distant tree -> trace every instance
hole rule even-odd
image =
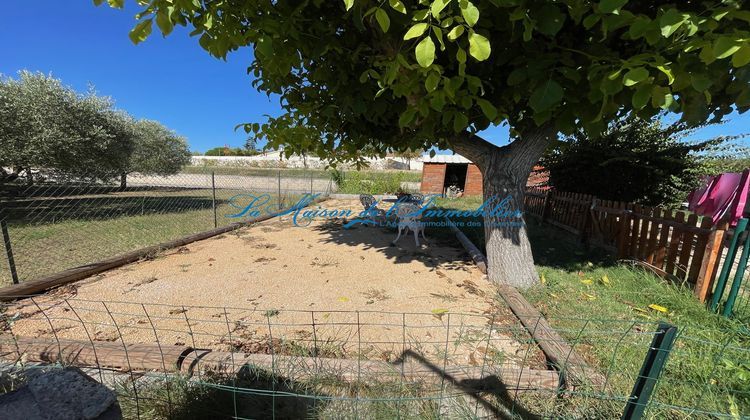
[[[699,142],[684,141],[685,137],[693,133],[696,128],[690,128],[682,122],[666,125],[657,118],[650,120],[628,115],[615,121],[599,136],[589,136],[581,130],[557,142],[543,157],[542,164],[550,173],[549,184],[561,191],[591,194],[603,199],[634,202],[650,205],[676,204],[684,200],[688,192],[697,186],[704,171],[705,161],[709,153],[719,151],[729,138],[720,138]]]
[[[121,188],[125,188],[127,174],[134,172],[151,175],[171,175],[177,173],[185,165],[189,164],[191,156],[186,140],[156,121],[147,120],[133,121],[135,134],[133,151],[128,160],[127,168],[121,175]]]
[[[253,149],[243,148],[238,147],[232,148],[228,146],[224,146],[222,147],[215,147],[208,150],[204,155],[207,156],[252,156],[258,154],[258,151]]]
[[[715,175],[730,172],[738,173],[750,168],[750,148],[733,141],[741,137],[746,137],[747,135],[730,137],[727,142],[713,150],[708,151],[701,159],[701,165],[697,171],[700,177]]]
[[[394,156],[399,157],[405,159],[407,164],[410,169],[411,160],[416,159],[422,156],[426,152],[422,149],[411,150],[410,148],[405,150],[394,153]]]
[[[15,78],[0,78],[0,181],[11,181],[24,172],[30,180],[32,168],[54,170],[67,175],[86,178],[101,179],[110,178],[124,169],[133,147],[134,132],[129,116],[114,109],[111,99],[98,96],[91,92],[79,94],[51,76],[23,71]]]

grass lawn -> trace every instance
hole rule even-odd
[[[642,364],[655,329],[660,320],[679,327],[679,333],[661,380],[657,386],[648,415],[655,418],[709,418],[714,414],[750,416],[750,333],[740,320],[731,320],[711,313],[693,297],[691,288],[668,283],[641,269],[618,263],[610,256],[596,249],[588,249],[574,240],[566,233],[532,219],[529,223],[529,236],[537,265],[543,284],[524,292],[527,299],[543,313],[553,328],[557,329],[583,356],[599,368],[609,379],[610,393],[627,397]],[[479,197],[456,200],[439,200],[439,205],[447,208],[472,209],[482,204]],[[464,232],[481,249],[485,248],[483,228],[464,228]],[[581,395],[594,405],[603,396],[600,391]]]
[[[10,221],[9,232],[18,274],[22,281],[53,274],[68,269],[214,228],[214,219],[211,190],[193,189],[189,190],[153,190],[103,194],[82,198],[68,197],[64,200],[51,200],[42,206],[38,198],[32,206],[36,212]],[[217,226],[224,226],[240,220],[226,216],[238,212],[229,205],[227,200],[234,195],[252,193],[245,190],[217,189]],[[3,249],[3,260],[0,266],[0,285],[11,285],[11,277]],[[286,195],[281,197],[285,206],[298,200],[298,196]],[[278,203],[278,196],[272,193],[271,202]]]

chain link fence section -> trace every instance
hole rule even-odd
[[[128,175],[123,189],[119,180],[107,182],[39,175],[33,184],[13,183],[0,186],[0,219],[2,223],[3,249],[0,267],[0,286],[43,277],[68,269],[96,262],[100,260],[248,219],[228,217],[237,214],[255,197],[265,196],[262,212],[287,208],[295,204],[306,194],[329,194],[331,186],[329,179],[315,178],[312,173],[286,177],[283,170],[271,171],[265,176],[216,175],[207,168],[204,173],[182,173],[171,176]],[[243,195],[231,202],[232,197]]]
[[[750,363],[750,350],[735,335],[716,341],[698,331],[678,330],[672,346],[657,345],[665,330],[656,322],[647,320],[567,319],[564,327],[554,328],[606,378],[603,384],[575,383],[561,387],[567,366],[547,366],[529,332],[515,321],[494,314],[358,311],[294,310],[247,307],[192,306],[85,300],[62,294],[24,299],[0,305],[0,377],[10,375],[22,384],[24,368],[77,366],[88,370],[89,375],[114,389],[127,418],[181,418],[185,417],[258,418],[502,418],[617,418],[629,411],[642,413],[628,418],[740,418],[750,415],[750,398],[745,378],[736,374],[738,365]],[[650,355],[662,357],[663,368],[646,368]],[[639,384],[651,381],[650,398],[640,398]],[[697,375],[694,363],[701,366]]]

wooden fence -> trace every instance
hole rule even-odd
[[[618,258],[633,261],[649,269],[664,278],[693,287],[696,297],[704,303],[710,295],[721,257],[722,243],[728,227],[724,222],[716,226],[707,217],[700,220],[695,214],[659,208],[645,207],[636,204],[599,199],[591,195],[530,189],[526,192],[525,213],[578,236],[584,243],[604,248],[616,254]]]

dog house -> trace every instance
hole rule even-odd
[[[455,185],[463,191],[464,195],[471,196],[482,195],[482,174],[478,167],[465,157],[457,154],[451,155],[438,155],[423,158],[423,165],[421,185],[421,192],[425,194],[444,194],[449,187]],[[527,186],[541,187],[546,185],[549,177],[547,172],[541,166],[535,166],[527,182]]]

